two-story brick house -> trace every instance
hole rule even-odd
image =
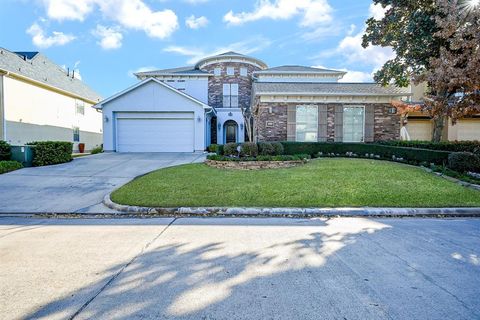
[[[346,72],[334,70],[297,66],[284,66],[269,68],[266,63],[258,59],[233,52],[229,52],[200,60],[195,66],[136,73],[140,83],[100,103],[95,107],[104,110],[104,147],[107,151],[130,152],[190,152],[203,150],[212,143],[244,142],[246,129],[244,111],[253,113],[254,140],[259,141],[369,141],[400,138],[400,117],[389,102],[407,97],[409,93],[407,88],[385,87],[372,83],[338,83]]]

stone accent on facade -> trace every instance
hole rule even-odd
[[[226,169],[249,170],[270,169],[285,168],[293,167],[305,164],[307,161],[300,160],[288,161],[221,161],[207,160],[205,163],[210,166],[220,169]]]
[[[256,122],[256,136],[259,141],[287,141],[287,112],[288,106],[309,105],[308,103],[282,103],[260,102],[257,104],[258,110],[255,118]],[[365,104],[366,108],[374,108],[374,141],[387,140],[396,140],[400,139],[400,115],[389,114],[388,111],[391,106],[390,104]],[[335,141],[336,134],[335,129],[335,106],[348,106],[348,104],[327,104],[327,141],[331,142]],[[322,105],[320,104],[311,104],[314,105]]]
[[[259,103],[257,114],[254,121],[256,122],[256,132],[258,141],[287,141],[287,112],[288,104],[284,103]]]
[[[388,111],[392,106],[389,104],[382,104],[380,105],[375,105],[374,116],[375,120],[374,125],[374,141],[389,140],[399,140],[400,138],[401,116],[398,114],[389,114]]]
[[[213,74],[216,67],[217,68],[221,68],[221,76],[213,76],[209,77],[208,92],[208,104],[216,108],[223,108],[223,84],[229,83],[230,84],[235,83],[239,85],[239,107],[248,108],[251,102],[252,88],[252,82],[253,72],[261,70],[261,69],[248,63],[228,62],[223,62],[219,63],[215,63],[205,66],[202,70]],[[227,67],[234,67],[234,75],[230,76],[227,75]],[[240,76],[240,68],[247,68],[247,76]]]

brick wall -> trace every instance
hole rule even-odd
[[[213,74],[215,68],[219,67],[222,71],[222,75],[209,77],[208,92],[208,104],[216,108],[223,108],[223,84],[228,83],[238,83],[239,87],[239,107],[249,108],[251,102],[252,86],[252,73],[261,69],[259,68],[247,63],[229,62],[222,62],[208,65],[201,69]],[[236,73],[232,76],[226,76],[227,65],[229,67],[234,67]],[[247,76],[240,76],[240,68],[242,67],[247,68]]]
[[[296,106],[300,103],[258,103],[258,112],[256,116],[256,130],[258,141],[287,141],[287,112],[288,106]],[[400,138],[400,116],[388,114],[388,109],[392,106],[388,104],[367,104],[366,107],[374,107],[374,141],[385,140],[392,140]],[[335,106],[344,104],[327,104],[327,141],[333,142],[335,138]],[[316,106],[321,104],[312,104]]]

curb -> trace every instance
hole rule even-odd
[[[370,208],[366,207],[358,208],[246,208],[234,207],[230,208],[226,207],[190,207],[164,208],[146,207],[122,205],[113,202],[109,194],[104,197],[103,203],[109,208],[117,211],[121,214],[141,214],[173,216],[194,216],[205,217],[209,216],[242,217],[296,217],[300,218],[309,217],[480,217],[480,207],[474,208]]]

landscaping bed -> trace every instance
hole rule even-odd
[[[367,159],[323,158],[309,161],[306,165],[290,168],[252,171],[232,170],[223,170],[210,167],[205,164],[192,164],[162,169],[136,179],[111,194],[112,201],[120,204],[150,207],[294,207],[302,208],[323,207],[480,207],[480,192],[462,186],[427,172],[422,169],[398,163]]]

